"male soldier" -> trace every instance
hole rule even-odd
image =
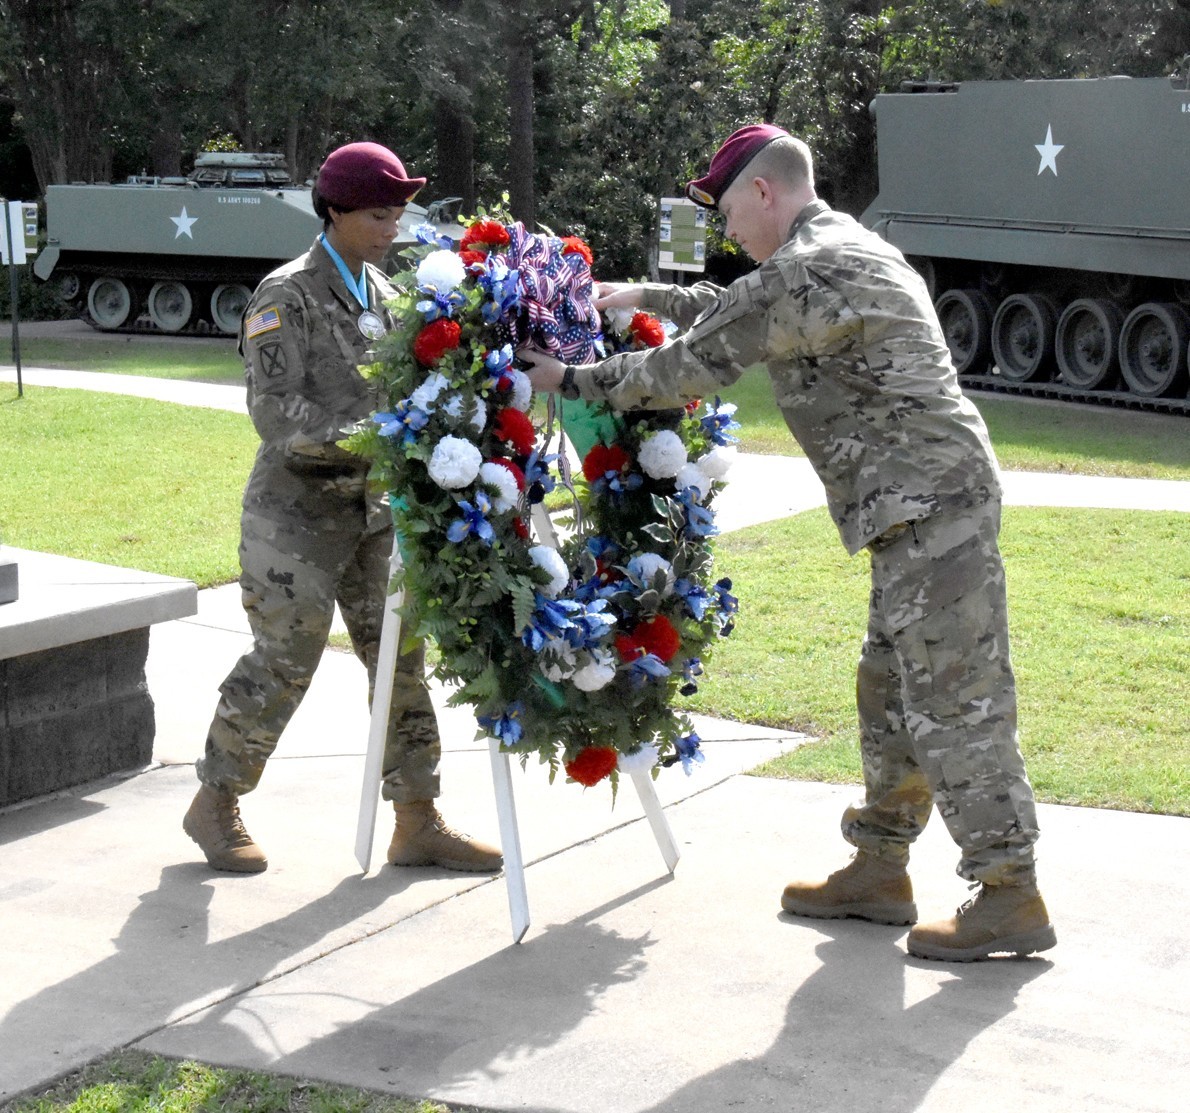
[[[793,882],[783,891],[782,908],[797,915],[911,925],[917,917],[907,865],[909,849],[936,803],[962,854],[958,874],[982,888],[953,918],[911,929],[907,950],[919,957],[967,961],[1002,952],[1027,954],[1054,946],[1056,937],[1035,881],[1033,847],[1038,834],[1033,796],[1018,745],[1014,680],[1009,659],[1004,575],[997,545],[1001,492],[990,442],[978,412],[962,394],[926,287],[897,250],[815,197],[810,150],[780,128],[759,124],[736,131],[715,154],[708,174],[686,187],[689,198],[724,215],[727,231],[761,266],[728,287],[600,284],[596,307],[651,307],[688,329],[670,345],[577,368],[525,350],[535,388],[609,403],[618,410],[671,407],[720,390],[758,361],[767,365],[782,414],[825,486],[830,511],[850,554],[867,548],[872,562],[869,624],[858,669],[857,695],[866,798],[843,814],[842,833],[857,849],[850,864],[822,882]]]
[[[364,487],[369,464],[336,445],[347,429],[379,408],[375,388],[358,373],[372,342],[394,324],[384,302],[395,293],[378,266],[397,234],[399,218],[426,179],[408,177],[397,155],[376,143],[353,143],[333,151],[319,170],[313,204],[325,227],[309,252],[263,278],[245,312],[239,343],[246,367],[248,409],[262,441],[244,494],[240,551],[242,595],[255,643],[227,676],[197,771],[201,786],[182,824],[216,870],[256,873],[267,868],[266,856],[248,835],[239,816],[238,796],[255,788],[284,728],[306,692],[328,638],[336,601],[373,689],[394,532],[386,498]],[[387,861],[397,865],[493,872],[502,865],[499,852],[447,827],[438,813],[440,739],[425,681],[421,647],[398,659],[383,764],[383,796],[395,803],[396,827]]]

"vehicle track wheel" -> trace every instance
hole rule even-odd
[[[952,289],[946,291],[938,298],[935,306],[946,342],[958,374],[986,372],[991,350],[990,334],[992,313],[990,300],[980,291],[975,289]]]
[[[100,330],[116,330],[135,318],[133,311],[133,297],[130,288],[122,279],[111,276],[101,276],[91,282],[87,296],[87,306],[91,319]]]
[[[233,283],[216,285],[212,293],[210,303],[211,319],[218,332],[233,335],[238,333],[243,312],[251,297],[251,292],[247,286],[242,284]]]
[[[173,280],[166,280],[155,283],[150,290],[147,302],[149,315],[155,326],[161,331],[167,333],[175,333],[184,329],[191,319],[193,308],[193,301],[189,290],[184,283]]]
[[[1133,393],[1143,397],[1159,397],[1185,392],[1187,379],[1188,345],[1190,341],[1190,313],[1174,303],[1150,303],[1141,304],[1129,314],[1122,325],[1119,341],[1120,368],[1124,378]]]
[[[66,302],[72,302],[80,296],[82,285],[78,274],[71,272],[66,272],[57,277],[57,296]]]
[[[1057,323],[1055,341],[1056,357],[1062,380],[1068,385],[1086,389],[1111,389],[1117,385],[1119,369],[1118,345],[1124,314],[1120,307],[1112,300],[1088,298],[1072,301],[1063,311]]]
[[[1003,299],[993,318],[991,342],[994,358],[1002,377],[1007,381],[1022,382],[1052,378],[1054,369],[1054,338],[1057,315],[1056,307],[1046,296],[1032,294],[1015,294]]]

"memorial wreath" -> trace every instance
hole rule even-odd
[[[609,312],[605,332],[592,303],[591,251],[579,238],[530,233],[523,225],[483,216],[468,222],[458,242],[423,224],[416,245],[402,252],[410,264],[392,277],[399,294],[389,305],[398,326],[378,341],[365,375],[378,380],[389,407],[347,438],[346,446],[373,461],[372,476],[389,491],[403,561],[395,586],[403,587],[402,628],[407,639],[432,639],[440,650],[432,675],[456,687],[449,702],[473,706],[481,731],[526,760],[530,754],[586,786],[610,776],[614,791],[619,772],[702,761],[698,736],[674,701],[693,693],[716,639],[731,632],[737,605],[728,579],[713,580],[714,501],[734,455],[734,406],[694,404],[674,411],[620,413],[579,402],[563,402],[561,423],[582,464],[573,479],[565,451],[550,452],[555,415],[552,401],[534,424],[530,380],[516,367],[515,350],[527,344],[574,364],[590,363],[614,351],[664,343],[662,323],[644,313]],[[571,496],[567,538],[557,545],[541,502],[559,487]]]

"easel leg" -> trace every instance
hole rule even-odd
[[[401,627],[401,619],[396,609],[402,602],[403,592],[399,591],[388,596],[385,603],[370,716],[368,744],[365,759],[355,846],[356,859],[364,873],[368,873],[373,843],[382,775],[383,756],[390,712]],[[401,567],[401,558],[395,540],[390,566],[390,575]]]
[[[680,852],[656,793],[654,783],[648,770],[636,769],[630,774],[644,810],[668,870],[672,875],[680,857]]]
[[[518,945],[528,930],[530,919],[522,856],[510,770],[510,760],[508,754],[500,752],[498,739],[490,738],[489,746],[503,856],[513,940]]]

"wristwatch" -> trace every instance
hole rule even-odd
[[[568,400],[578,400],[580,397],[580,392],[575,380],[575,366],[566,366],[564,371],[559,390],[562,397]]]

